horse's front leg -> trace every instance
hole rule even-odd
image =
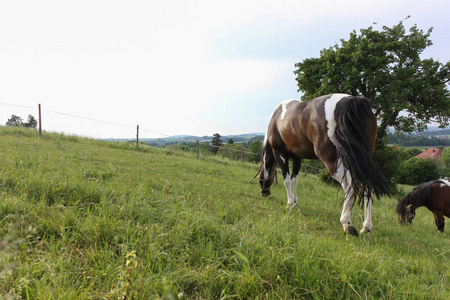
[[[297,181],[297,177],[293,177],[291,178],[289,171],[289,159],[282,156],[280,153],[276,152],[275,154],[275,158],[281,169],[287,194],[288,202],[288,207],[292,207],[296,205],[297,204],[296,189]]]
[[[366,233],[370,233],[373,225],[372,226],[371,210],[372,202],[372,198],[366,195],[364,198],[364,219],[363,226],[360,232],[361,234]]]
[[[297,187],[298,177],[294,175],[293,175],[290,177],[289,178],[289,173],[288,175],[284,181],[288,196],[288,207],[290,208],[296,205],[297,205],[297,192],[296,194]]]
[[[433,212],[433,215],[435,219],[435,223],[437,227],[440,232],[444,233],[445,222],[444,217],[442,213],[439,213]]]
[[[293,199],[293,205],[296,205],[297,203],[297,193],[298,177],[298,173],[299,175],[302,160],[297,158],[295,159],[293,159],[293,166],[291,180],[291,191]]]

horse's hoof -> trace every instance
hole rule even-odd
[[[288,205],[288,209],[290,210],[294,208],[297,204],[297,202],[295,202],[291,204],[289,202]]]
[[[360,234],[370,235],[371,231],[372,230],[365,229],[361,229]]]
[[[358,232],[354,226],[347,226],[345,230],[345,233],[348,234],[358,237],[359,236]]]

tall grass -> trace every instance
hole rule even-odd
[[[140,147],[140,152],[126,144],[102,142],[83,138],[45,133],[41,138],[33,131],[0,127],[0,296],[13,299],[146,299],[150,298],[173,299],[356,299],[360,298],[411,299],[447,299],[450,295],[448,286],[450,245],[448,237],[437,232],[431,213],[419,209],[413,227],[398,226],[394,208],[397,200],[385,198],[375,201],[373,211],[374,230],[371,235],[358,238],[345,236],[339,222],[342,194],[337,188],[328,187],[312,176],[302,176],[298,189],[299,205],[290,211],[286,207],[286,194],[282,183],[274,186],[271,197],[262,198],[254,175],[259,167],[255,165],[213,158],[196,159],[193,154]],[[363,212],[355,206],[352,218],[356,226],[362,227]]]

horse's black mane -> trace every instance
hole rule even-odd
[[[396,212],[400,214],[404,211],[405,207],[411,204],[416,205],[420,202],[428,199],[430,195],[430,186],[435,183],[444,183],[443,181],[439,180],[433,180],[435,181],[427,182],[423,183],[416,187],[410,192],[403,197],[403,198],[398,201],[396,208]]]

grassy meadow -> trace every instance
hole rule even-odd
[[[257,165],[204,156],[199,159],[189,153],[143,147],[138,151],[133,145],[46,133],[41,137],[35,131],[0,127],[0,299],[304,299],[450,299],[449,265],[450,245],[449,236],[438,232],[431,213],[423,208],[418,210],[413,226],[399,226],[394,209],[397,199],[383,198],[375,201],[373,207],[373,232],[359,238],[344,235],[339,219],[341,211],[342,191],[326,185],[311,175],[302,175],[298,188],[299,204],[291,210],[286,209],[287,198],[283,184],[274,185],[271,196],[261,198],[257,179],[252,179],[258,169]],[[353,221],[359,231],[363,221],[363,211],[356,206],[353,211]]]

